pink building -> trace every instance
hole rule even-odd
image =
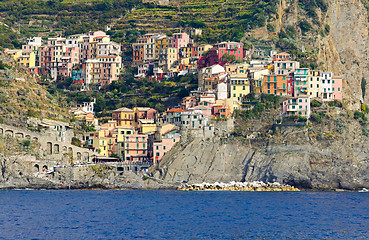
[[[212,106],[211,106],[200,105],[196,106],[187,110],[192,111],[196,111],[194,112],[199,113],[201,114],[205,117],[211,117],[212,115]]]
[[[80,51],[78,47],[65,47],[64,49],[63,56],[61,59],[61,64],[59,64],[59,68],[58,75],[62,75],[66,77],[72,76],[71,75],[73,68],[73,66],[79,63],[80,57]]]
[[[170,40],[170,42],[169,42],[172,48],[174,48],[178,49],[182,47],[187,47],[189,43],[193,42],[192,41],[187,33],[175,33]]]
[[[232,113],[229,107],[225,106],[221,104],[215,104],[217,105],[213,105],[212,110],[213,118],[228,118]]]
[[[183,98],[181,105],[181,109],[186,110],[197,105],[197,102],[196,97],[187,97]]]
[[[157,110],[153,109],[154,108],[144,107],[136,107],[133,109],[135,113],[135,119],[137,123],[139,119],[148,119],[155,120],[157,115]]]
[[[301,97],[294,98],[284,101],[282,106],[283,108],[283,115],[287,116],[291,116],[295,115],[304,117],[309,118],[310,116],[310,96],[299,96]]]
[[[162,160],[163,156],[178,142],[180,141],[180,134],[178,130],[176,129],[172,129],[167,132],[162,134],[161,138],[157,140],[154,141],[153,146],[153,163],[156,163]]]
[[[125,135],[123,140],[124,156],[124,160],[127,161],[135,162],[142,161],[147,161],[148,159],[148,148],[147,150],[148,144],[148,136],[143,134],[134,134],[132,135]]]
[[[342,99],[342,82],[343,82],[341,77],[335,76],[332,79],[332,89],[334,97],[334,100],[338,100],[341,101]]]

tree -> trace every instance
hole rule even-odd
[[[237,59],[236,58],[234,55],[231,55],[227,53],[225,53],[222,57],[222,61],[227,62],[233,62]]]

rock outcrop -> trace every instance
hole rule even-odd
[[[341,134],[336,132],[332,134],[326,133],[336,131],[335,123],[333,120],[330,127],[323,126],[312,128],[285,127],[278,129],[268,139],[227,139],[215,138],[208,140],[197,138],[187,140],[175,146],[171,151],[167,153],[159,164],[151,169],[153,176],[160,179],[169,184],[184,182],[191,184],[206,182],[255,181],[272,182],[277,182],[305,189],[320,189],[324,190],[341,189],[355,190],[369,187],[369,147],[368,138],[362,134],[362,126],[356,121],[347,120],[343,123],[345,127]]]

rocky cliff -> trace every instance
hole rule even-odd
[[[312,2],[325,2],[324,7],[318,8],[319,4],[314,4],[307,0],[282,0],[280,3],[276,20],[270,23],[275,27],[277,34],[291,26],[296,30],[296,36],[288,40],[292,42],[300,49],[303,47],[312,52],[316,52],[316,60],[320,69],[327,71],[331,71],[344,77],[345,81],[344,86],[344,95],[348,100],[369,102],[369,81],[368,77],[369,62],[368,53],[369,37],[368,33],[369,25],[369,20],[367,8],[369,5],[367,0],[336,0],[314,1]],[[247,37],[269,40],[275,39],[275,33],[268,33],[266,27],[256,30]],[[310,29],[302,30],[299,24],[304,21],[310,23]],[[309,13],[306,9],[311,9]]]
[[[160,163],[152,169],[153,176],[162,180],[167,183],[186,182],[192,183],[242,181],[258,181],[283,183],[306,189],[319,189],[328,190],[340,188],[354,190],[369,186],[369,146],[366,126],[362,126],[358,121],[338,115],[327,120],[321,124],[315,124],[305,127],[280,126],[271,131],[268,137],[252,139],[232,138],[215,138],[206,140],[201,138],[189,138],[177,145],[169,152]]]

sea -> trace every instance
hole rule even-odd
[[[347,192],[241,192],[211,191],[195,192],[155,190],[4,190],[0,192],[0,239],[369,239],[369,193]]]

